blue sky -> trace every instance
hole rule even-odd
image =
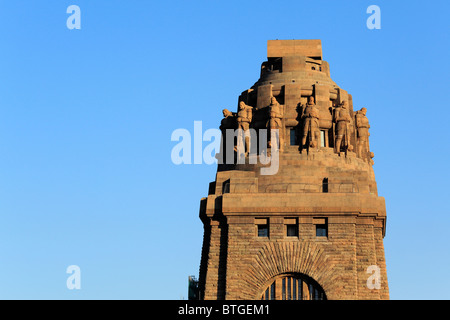
[[[187,276],[198,275],[203,231],[198,215],[200,198],[207,195],[208,185],[215,177],[215,165],[174,165],[171,160],[171,133],[178,128],[193,130],[194,121],[203,121],[203,129],[218,128],[223,108],[236,109],[239,94],[250,87],[259,77],[260,64],[266,59],[266,41],[270,39],[322,39],[324,59],[330,63],[332,80],[353,95],[355,108],[366,107],[371,125],[371,148],[375,154],[375,171],[380,195],[385,197],[388,217],[385,247],[391,299],[450,299],[448,273],[450,262],[449,238],[450,208],[447,191],[449,148],[448,111],[449,37],[447,16],[450,6],[446,1],[355,1],[172,1],[0,0],[0,299],[187,299]],[[381,30],[366,29],[367,7],[373,3],[381,7]],[[73,3],[81,7],[81,30],[68,30],[66,8]],[[68,290],[66,269],[70,264],[81,267],[81,290]]]

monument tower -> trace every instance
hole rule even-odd
[[[200,205],[200,218],[205,226],[199,276],[199,299],[277,299],[293,300],[312,299],[389,299],[383,240],[386,228],[385,200],[378,195],[373,166],[373,155],[369,146],[369,124],[365,108],[354,109],[351,95],[331,80],[329,64],[322,59],[321,40],[268,40],[267,61],[262,63],[260,78],[254,85],[239,96],[237,112],[223,110],[222,131],[239,129],[248,134],[252,129],[256,134],[242,136],[241,147],[237,148],[241,136],[224,137],[220,155],[235,162],[219,161],[216,179],[210,184],[208,196],[202,199]],[[269,165],[262,161],[263,154],[278,159],[275,172],[263,174],[261,170]],[[261,147],[262,129],[273,129],[276,135],[269,135],[267,148]],[[237,146],[232,150],[224,146],[231,140]],[[244,161],[236,161],[238,150],[242,151]]]

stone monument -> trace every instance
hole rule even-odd
[[[386,211],[384,198],[378,195],[369,143],[369,124],[365,107],[354,113],[352,96],[331,79],[329,64],[323,60],[321,40],[269,40],[267,50],[267,61],[262,63],[260,77],[254,85],[239,96],[236,113],[226,110],[221,125],[221,130],[240,128],[244,131],[255,130],[256,136],[245,135],[245,163],[225,164],[219,163],[215,180],[210,183],[208,195],[200,201],[200,218],[204,226],[204,233],[198,285],[200,299],[273,299],[288,300],[389,299],[389,294],[383,241],[386,231]],[[256,159],[265,152],[259,143],[265,129],[278,129],[276,140],[266,144],[269,154],[276,144],[279,149],[279,168],[274,175],[262,175],[260,169],[266,165],[260,161],[248,162],[250,145],[258,144]]]

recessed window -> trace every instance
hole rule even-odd
[[[258,237],[268,237],[268,225],[258,225]]]
[[[316,233],[316,237],[328,237],[328,227],[327,218],[314,218],[313,221],[314,226],[315,224]]]
[[[322,147],[326,147],[325,131],[326,130],[321,130],[320,133],[320,146]]]
[[[324,193],[328,193],[328,188],[329,184],[328,182],[328,178],[324,178],[322,184],[322,192]]]
[[[296,128],[295,130],[295,128],[291,128],[290,131],[290,145],[292,146],[297,145],[299,144],[297,140]]]
[[[283,220],[285,225],[286,235],[288,237],[298,237],[298,223],[297,218],[287,218]]]
[[[319,237],[327,237],[327,226],[325,225],[316,225],[316,236]]]
[[[255,220],[257,237],[265,237],[265,238],[269,237],[269,226],[268,219],[266,218],[258,218],[256,219]]]
[[[297,237],[298,235],[298,230],[297,225],[287,225],[287,236],[290,237]]]

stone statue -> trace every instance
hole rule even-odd
[[[361,110],[357,111],[355,115],[355,121],[357,132],[357,155],[361,158],[368,160],[372,163],[374,162],[370,159],[374,157],[374,154],[370,151],[369,144],[369,135],[370,137],[369,129],[370,127],[368,119],[366,116],[367,110],[366,108],[361,108]]]
[[[275,133],[276,141],[280,142],[279,143],[278,148],[279,151],[283,144],[282,144],[280,132],[282,129],[282,120],[283,116],[282,109],[281,105],[278,102],[275,97],[271,97],[271,103],[269,107],[269,119],[268,124],[267,126],[269,130],[268,135],[269,141],[268,143],[269,147],[272,147],[272,140],[271,142],[272,137],[271,130],[278,130],[276,134]]]
[[[252,107],[247,105],[242,101],[240,101],[239,105],[239,109],[237,115],[237,121],[238,129],[242,129],[245,139],[245,154],[248,155],[250,151],[250,135],[249,130],[252,119],[253,114]],[[242,140],[242,137],[239,138]]]
[[[309,142],[307,146],[308,147],[314,148],[318,147],[318,142],[320,133],[319,126],[319,109],[316,107],[314,97],[310,96],[307,104],[304,110],[301,118],[303,122],[302,135],[302,147],[305,147],[307,138],[309,137]]]
[[[335,109],[334,117],[334,121],[336,125],[335,130],[335,152],[338,153],[342,150],[340,149],[343,141],[345,151],[349,151],[353,150],[353,146],[350,143],[350,129],[349,127],[351,122],[351,118],[348,110],[347,101],[346,100]]]
[[[222,112],[224,117],[221,121],[221,123],[219,129],[220,129],[222,133],[220,149],[220,153],[216,155],[217,160],[218,158],[219,164],[223,164],[226,159],[227,140],[226,139],[227,136],[226,131],[228,129],[235,130],[237,126],[237,123],[236,114],[235,114],[227,109],[223,109]],[[232,141],[233,147],[234,149],[234,141]]]
[[[223,133],[224,134],[226,129],[236,129],[236,119],[235,114],[234,114],[230,111],[227,109],[223,109],[222,112],[224,117],[221,122],[220,129]]]

